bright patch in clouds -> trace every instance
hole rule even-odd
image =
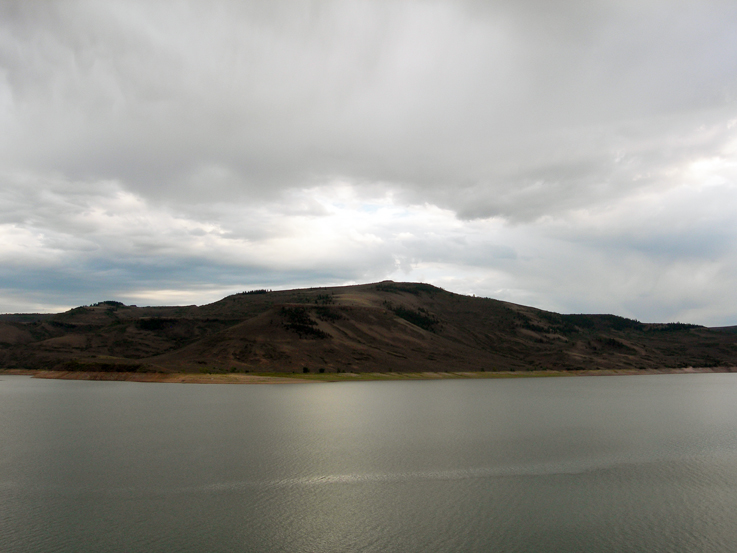
[[[204,303],[243,289],[329,285],[392,279],[429,281],[453,291],[493,297],[564,312],[610,312],[649,321],[681,321],[716,325],[737,323],[737,222],[737,5],[732,2],[518,2],[230,2],[155,4],[144,2],[2,3],[0,18],[0,312],[54,310],[113,298],[136,304]]]

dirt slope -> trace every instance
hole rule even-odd
[[[355,286],[237,294],[205,306],[163,307],[136,307],[108,301],[55,315],[0,315],[0,367],[106,371],[267,372],[338,372],[480,370],[660,369],[666,367],[737,366],[737,337],[733,328],[713,329],[681,324],[647,324],[611,315],[563,315],[490,299],[457,295],[426,284],[385,282]]]

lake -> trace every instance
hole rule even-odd
[[[201,385],[45,380],[19,376],[0,376],[0,552],[201,552],[205,551],[364,552],[737,552],[737,374],[678,375],[264,385]]]

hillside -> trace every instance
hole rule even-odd
[[[564,315],[491,299],[458,295],[427,284],[386,282],[353,286],[268,292],[263,290],[232,295],[210,305],[174,307],[139,307],[108,301],[52,315],[0,315],[0,368],[17,368],[100,371],[229,372],[322,372],[501,371],[599,369],[653,369],[687,367],[737,366],[737,337],[733,327],[713,329],[683,324],[648,324],[612,315]]]

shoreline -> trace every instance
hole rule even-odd
[[[23,369],[0,369],[0,375],[25,375],[34,378],[72,380],[142,382],[155,383],[213,384],[281,384],[345,382],[477,379],[560,377],[674,374],[700,374],[737,372],[737,367],[689,367],[687,368],[639,369],[612,369],[608,370],[588,369],[565,371],[548,370],[528,371],[503,371],[489,372],[479,371],[399,373],[395,372],[299,374],[269,373],[228,373],[224,374],[212,373],[147,373],[125,372],[59,371]]]

